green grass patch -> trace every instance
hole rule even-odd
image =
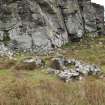
[[[3,76],[7,76],[12,74],[12,72],[8,70],[4,69],[0,69],[0,77]]]

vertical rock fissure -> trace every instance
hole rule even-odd
[[[67,25],[66,24],[64,17],[65,17],[64,14],[63,10],[64,8],[62,3],[61,0],[58,0],[58,1],[57,5],[60,11],[64,25],[65,28],[69,39],[69,37],[70,37]]]
[[[83,14],[84,10],[84,5],[86,4],[83,4],[87,2],[84,0],[81,1],[77,0],[80,12],[80,14],[82,18],[83,31],[84,36],[83,34],[84,38],[86,33],[85,25],[84,12]]]

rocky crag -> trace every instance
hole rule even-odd
[[[79,39],[84,36],[85,36],[86,33],[90,34],[94,36],[103,34],[104,28],[104,7],[97,4],[93,3],[89,0],[0,0],[0,40],[2,47],[4,43],[4,45],[13,50],[26,51],[33,51],[37,52],[41,51],[45,51],[45,52],[54,48],[60,47],[64,44],[72,40]]]

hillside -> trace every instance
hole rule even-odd
[[[77,80],[69,81],[69,83],[66,83],[59,79],[56,75],[50,74],[48,74],[47,70],[50,66],[51,59],[60,55],[62,55],[66,57],[67,58],[74,58],[91,64],[95,64],[101,67],[103,74],[105,71],[105,43],[105,37],[98,37],[94,39],[94,40],[90,38],[87,38],[80,42],[76,43],[67,44],[63,46],[62,47],[51,54],[47,55],[42,55],[38,56],[40,57],[45,61],[46,65],[45,67],[37,68],[35,67],[37,66],[27,65],[22,65],[22,60],[33,57],[37,56],[39,55],[31,55],[27,53],[23,54],[18,54],[13,58],[11,60],[3,57],[0,58],[0,105],[104,105],[105,103],[104,96],[105,98],[105,78],[99,78],[95,76],[91,76],[85,77],[81,80]]]
[[[0,0],[0,105],[105,105],[105,38],[104,11],[104,7],[98,4],[94,3],[90,0]]]

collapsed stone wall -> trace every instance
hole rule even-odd
[[[64,44],[68,42],[70,40],[76,37],[76,38],[80,38],[87,32],[103,32],[104,10],[105,9],[101,6],[93,3],[89,0],[41,0],[0,0],[0,42],[6,44],[4,45],[13,50],[17,50],[21,51],[25,50],[26,51],[38,51],[36,52],[43,51],[47,51],[52,49],[53,48],[60,47]],[[100,21],[99,23],[97,22]]]

